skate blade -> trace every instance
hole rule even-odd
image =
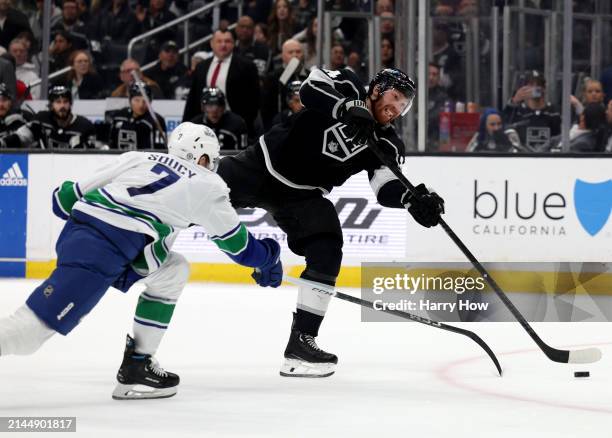
[[[313,363],[295,359],[286,358],[284,363],[281,368],[280,375],[284,377],[321,378],[331,376],[335,371],[336,364],[332,363]]]
[[[168,388],[153,388],[145,385],[135,384],[131,384],[129,385],[118,383],[111,397],[116,400],[131,400],[154,399],[173,397],[177,392],[177,386]]]

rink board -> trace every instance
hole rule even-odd
[[[446,200],[446,220],[479,260],[493,262],[539,261],[612,262],[612,226],[609,218],[612,199],[612,160],[605,158],[569,158],[557,156],[544,158],[458,156],[454,157],[408,157],[403,170],[415,184],[422,181],[439,192]],[[16,215],[15,208],[1,210],[0,219],[2,245],[0,274],[7,276],[45,277],[53,269],[55,258],[54,244],[63,224],[51,212],[51,191],[64,180],[76,180],[115,160],[117,155],[61,154],[1,155],[0,177],[19,159],[27,173],[26,186],[19,186],[21,196],[14,186],[0,186],[0,197],[9,196],[3,205],[18,206],[17,198],[27,196],[27,208]],[[345,238],[342,285],[359,285],[359,266],[361,262],[380,261],[463,261],[464,257],[440,228],[422,229],[403,210],[386,209],[377,204],[366,177],[363,173],[351,178],[343,187],[335,189],[330,196],[339,212]],[[173,248],[185,255],[192,264],[192,278],[196,280],[230,282],[249,281],[249,270],[232,264],[210,241],[205,231],[197,226],[183,232]],[[241,219],[257,237],[273,237],[283,245],[283,262],[289,266],[300,266],[304,261],[286,249],[284,234],[262,210],[240,210]],[[17,238],[5,236],[9,226],[17,231]],[[16,272],[6,268],[10,263],[23,265]],[[19,248],[26,248],[20,257]],[[19,226],[26,231],[19,234]]]

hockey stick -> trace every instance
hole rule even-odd
[[[284,274],[282,279],[295,285],[308,287],[321,294],[328,295],[374,310],[390,314],[405,319],[466,336],[473,340],[486,352],[493,362],[500,376],[502,376],[502,370],[499,362],[494,353],[486,343],[474,332],[438,322],[406,312],[397,310],[381,309],[375,309],[374,303],[341,292],[330,286],[301,278],[297,278]]]
[[[592,363],[598,361],[602,355],[601,351],[597,348],[590,348],[579,350],[562,350],[551,347],[543,341],[487,271],[445,221],[441,218],[439,223],[447,234],[469,260],[525,330],[549,359],[555,362],[566,363]],[[395,162],[391,162],[383,153],[375,142],[370,140],[367,145],[381,161],[384,165],[388,167],[403,185],[414,194],[416,189],[411,183],[403,174],[399,167]]]
[[[143,98],[144,98],[148,111],[164,143],[167,148],[167,140],[166,135],[158,119],[157,118],[155,113],[152,108],[151,103],[145,91],[143,86],[140,84],[143,82],[139,75],[137,71],[134,70],[131,72],[135,82],[137,85]]]

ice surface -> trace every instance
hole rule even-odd
[[[361,323],[359,306],[334,300],[321,330],[319,345],[339,355],[340,364],[335,375],[326,379],[287,379],[278,375],[295,301],[296,288],[287,285],[276,290],[234,285],[189,284],[179,302],[172,323],[157,356],[162,366],[181,375],[179,394],[171,399],[121,402],[111,400],[115,374],[121,360],[125,335],[130,329],[138,291],[125,294],[111,290],[76,330],[66,338],[56,335],[33,357],[0,357],[0,416],[77,416],[77,432],[65,436],[104,437],[246,436],[285,437],[455,437],[603,437],[612,435],[612,371],[611,324],[601,323],[533,324],[546,342],[561,349],[573,345],[600,346],[605,354],[601,362],[590,365],[555,364],[544,357],[517,323],[463,324],[481,335],[498,355],[504,369],[504,378],[497,377],[492,364],[476,344],[464,337],[414,323]],[[21,305],[38,281],[3,279],[0,283],[0,316],[5,316]],[[591,378],[574,379],[573,371],[590,370]]]

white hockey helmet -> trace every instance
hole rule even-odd
[[[189,122],[184,122],[177,126],[171,133],[168,143],[168,150],[170,154],[197,164],[200,159],[203,155],[207,155],[209,159],[207,167],[210,170],[215,170],[220,154],[220,145],[217,137],[213,130],[206,126]]]

